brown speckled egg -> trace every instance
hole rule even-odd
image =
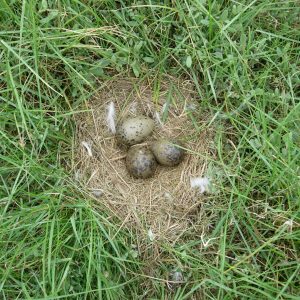
[[[129,150],[126,157],[126,165],[127,169],[132,176],[136,178],[143,178],[143,179],[151,177],[155,172],[157,165],[157,163],[153,154],[150,150],[145,147],[133,147],[129,149]]]
[[[137,144],[143,142],[152,132],[154,128],[154,124],[153,120],[145,116],[139,116],[137,117],[129,118],[124,120],[117,128],[117,137],[118,141],[122,144],[131,145]]]
[[[181,148],[176,145],[181,145],[179,142],[174,140],[161,139],[152,143],[151,148],[152,151],[156,159],[161,165],[170,166],[174,166],[178,164],[183,160],[185,152],[182,148]]]

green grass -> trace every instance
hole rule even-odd
[[[27,0],[0,0],[0,268],[0,299],[274,299],[299,299],[300,291],[300,229],[299,225],[300,173],[300,5],[298,1],[200,0],[133,1]],[[198,111],[214,116],[206,124],[218,128],[213,147],[217,157],[213,164],[220,174],[215,181],[219,193],[210,196],[204,206],[205,212],[213,221],[208,238],[214,238],[208,248],[203,248],[200,237],[194,234],[192,228],[185,235],[185,241],[174,246],[160,245],[162,261],[153,267],[154,278],[148,280],[143,274],[143,269],[152,265],[133,253],[131,245],[135,243],[135,233],[120,227],[120,222],[114,219],[108,211],[94,207],[86,194],[73,182],[69,173],[72,164],[74,127],[73,117],[100,87],[97,79],[105,82],[116,76],[134,76],[153,79],[153,95],[157,95],[165,74],[192,80],[199,97]],[[173,266],[181,269],[188,283],[171,292],[164,282]],[[283,224],[289,220],[293,220],[293,228]]]

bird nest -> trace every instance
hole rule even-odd
[[[191,188],[191,179],[205,177],[208,163],[212,156],[212,146],[213,133],[211,129],[206,129],[204,125],[207,124],[207,115],[201,113],[196,109],[198,104],[194,96],[194,90],[191,82],[167,81],[160,86],[159,93],[153,91],[151,82],[142,83],[132,80],[116,80],[111,82],[86,104],[88,111],[78,115],[76,121],[77,127],[76,140],[75,169],[77,178],[89,192],[95,201],[107,206],[123,221],[123,225],[139,232],[140,241],[159,241],[175,243],[191,228],[196,232],[200,233],[206,230],[209,221],[205,217],[202,211],[202,204],[206,201],[205,186],[195,189]],[[160,137],[172,138],[183,141],[187,152],[183,162],[177,166],[173,167],[158,166],[154,176],[148,179],[136,179],[130,176],[125,165],[125,158],[128,149],[119,146],[114,135],[109,129],[107,122],[107,108],[112,101],[114,104],[118,121],[128,116],[146,115],[154,119],[156,124],[153,135],[149,137],[146,143]]]

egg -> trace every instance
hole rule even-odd
[[[139,146],[141,147],[131,147],[128,152],[126,158],[126,165],[127,169],[132,176],[136,178],[143,178],[143,179],[151,177],[155,172],[157,165],[157,163],[153,154],[148,148]]]
[[[131,145],[137,144],[143,142],[147,137],[151,135],[154,128],[154,121],[148,117],[144,116],[136,116],[138,117],[129,118],[125,119],[117,128],[116,132],[118,141],[122,144]]]
[[[156,159],[161,165],[170,166],[174,166],[178,164],[183,160],[185,152],[182,148],[178,147],[178,144],[180,147],[180,142],[173,140],[161,139],[152,143],[151,148],[152,151]]]

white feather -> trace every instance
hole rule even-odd
[[[184,281],[184,277],[181,271],[175,271],[172,275],[172,281],[176,283],[177,282],[182,282]]]
[[[289,226],[293,226],[293,220],[286,220],[288,221],[284,222],[284,224]]]
[[[164,103],[162,107],[161,113],[164,114],[164,113],[167,108],[167,103]]]
[[[137,113],[137,109],[138,103],[134,101],[134,102],[131,103],[129,111],[133,114],[136,114]]]
[[[189,104],[185,106],[185,110],[190,111],[195,111],[196,109],[196,105],[194,103],[190,103],[192,104]]]
[[[91,147],[88,142],[83,141],[82,144],[87,151],[88,154],[91,158],[93,156],[92,152]]]
[[[204,239],[204,234],[202,233],[200,237],[201,239],[202,245],[203,243],[204,248],[208,247],[211,241],[216,239],[218,238],[211,238],[206,241]]]
[[[158,125],[160,125],[162,127],[163,126],[163,122],[161,120],[160,115],[156,110],[155,114],[156,115],[154,115]]]
[[[101,197],[103,194],[103,190],[101,189],[93,189],[92,192],[93,196],[95,196],[97,198]]]
[[[210,181],[207,177],[195,177],[190,179],[191,188],[199,188],[200,193],[204,193],[206,190],[208,193],[209,189]]]
[[[82,176],[82,175],[80,171],[81,170],[76,170],[74,176],[76,181],[80,181],[80,180]]]
[[[148,230],[148,237],[151,242],[154,241],[155,237],[155,236],[151,228]]]
[[[291,220],[286,220],[288,221],[284,222],[284,226],[285,224],[290,230],[291,232],[293,228],[293,220],[289,219]]]
[[[115,115],[115,106],[113,102],[110,102],[107,109],[107,125],[111,133],[115,134],[116,132]]]

